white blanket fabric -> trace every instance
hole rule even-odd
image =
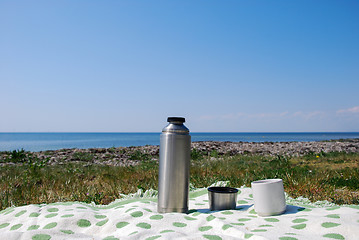
[[[173,213],[157,214],[157,197],[147,197],[139,192],[142,197],[131,196],[126,199],[118,200],[106,206],[100,206],[78,202],[68,202],[25,206],[8,208],[0,212],[0,239],[31,239],[35,240],[60,239],[104,239],[108,240],[121,239],[210,239],[214,240],[221,239],[280,239],[284,240],[305,239],[359,239],[359,206],[355,205],[347,206],[337,206],[324,202],[312,204],[305,199],[287,199],[288,208],[285,214],[279,216],[265,217],[258,216],[254,210],[252,197],[250,188],[243,187],[239,189],[237,210],[209,211],[207,189],[198,189],[190,192],[190,214]]]

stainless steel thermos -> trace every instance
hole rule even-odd
[[[179,117],[168,117],[169,124],[163,129],[160,138],[160,148],[159,171],[158,200],[158,213],[177,212],[184,213],[188,212],[189,177],[190,158],[191,138],[189,134],[189,130],[183,123],[185,122],[185,118]]]

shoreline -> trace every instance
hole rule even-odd
[[[196,152],[200,154],[204,154],[209,156],[216,156],[227,155],[231,156],[239,154],[245,154],[273,156],[279,155],[296,156],[302,156],[307,154],[335,152],[359,153],[359,139],[340,139],[336,140],[309,142],[233,142],[205,141],[191,142],[191,148],[192,152]],[[142,161],[151,160],[158,161],[159,149],[159,145],[145,145],[147,146],[123,147],[99,148],[79,149],[75,148],[69,149],[51,150],[35,152],[24,151],[26,156],[31,155],[40,160],[45,160],[47,164],[52,165],[59,164],[63,164],[71,162],[77,162],[89,164],[97,164],[115,166],[131,166],[136,165]],[[7,165],[12,165],[19,164],[11,161],[11,151],[0,151],[0,166]]]
[[[0,133],[0,151],[10,151],[24,149],[27,151],[35,152],[47,150],[56,150],[77,148],[81,149],[96,148],[127,147],[133,146],[156,145],[160,145],[160,132],[156,133],[143,133],[140,132],[136,133],[4,133]],[[323,141],[335,139],[359,139],[359,132],[281,132],[277,133],[273,132],[242,132],[222,133],[210,132],[208,133],[190,132],[192,142],[203,141],[212,141],[251,142],[302,142]]]

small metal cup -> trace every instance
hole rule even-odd
[[[209,187],[208,189],[210,210],[212,211],[219,210],[223,210],[236,209],[236,206],[238,189],[229,187]]]

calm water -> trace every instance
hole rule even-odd
[[[0,151],[5,151],[18,149],[22,148],[29,151],[53,150],[65,148],[88,148],[130,146],[155,145],[159,145],[159,139],[160,133],[0,133]],[[191,133],[192,141],[220,141],[267,142],[300,141],[314,141],[351,138],[359,138],[359,132],[353,133]]]

